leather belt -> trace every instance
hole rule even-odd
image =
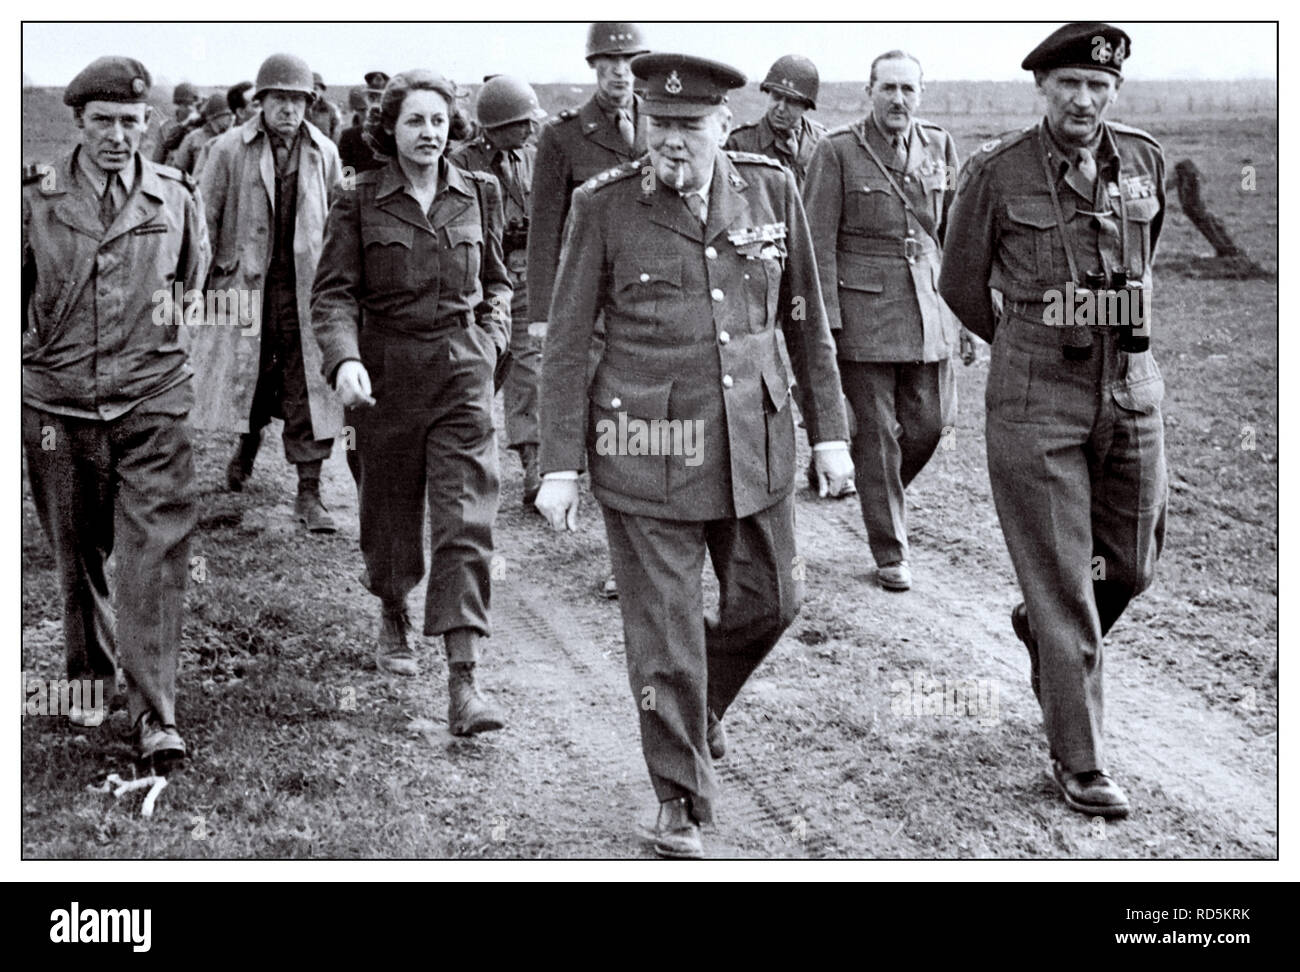
[[[903,239],[870,237],[850,235],[840,235],[838,242],[838,249],[845,252],[868,256],[900,257],[910,263],[914,263],[923,255],[937,250],[935,244],[927,238],[909,237]]]

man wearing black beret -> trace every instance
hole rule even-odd
[[[206,278],[210,253],[202,205],[190,176],[142,157],[138,148],[150,122],[149,73],[137,60],[103,56],[76,76],[63,95],[80,129],[80,143],[58,162],[23,174],[23,438],[33,500],[58,564],[68,678],[81,683],[124,681],[138,757],[156,769],[185,755],[186,746],[176,727],[175,683],[190,535],[195,521],[192,451],[187,416],[195,397],[179,329],[184,309],[174,294],[197,290]],[[83,703],[65,714],[75,726],[98,726],[106,712]],[[113,600],[110,595],[106,562],[115,553]]]
[[[1102,744],[1102,640],[1134,597],[1151,584],[1164,538],[1167,491],[1161,412],[1164,383],[1150,349],[1152,263],[1163,220],[1165,164],[1161,147],[1148,133],[1103,119],[1116,99],[1133,43],[1125,32],[1106,23],[1066,24],[1024,59],[1047,106],[1041,123],[987,143],[965,165],[951,211],[939,292],[967,328],[993,344],[986,399],[988,462],[994,501],[1025,601],[1012,611],[1012,627],[1031,655],[1031,683],[1042,707],[1054,780],[1071,809],[1108,818],[1127,816],[1129,800],[1107,771]],[[1004,296],[996,311],[991,288]]]

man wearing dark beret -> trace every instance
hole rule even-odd
[[[191,374],[180,338],[185,293],[202,286],[211,255],[200,197],[190,177],[144,158],[138,150],[150,119],[148,71],[137,61],[120,56],[97,59],[73,79],[64,94],[80,132],[79,144],[58,162],[25,173],[22,195],[23,439],[34,504],[58,565],[68,679],[85,685],[124,682],[138,757],[157,771],[185,755],[186,747],[177,729],[175,685],[189,540],[195,522],[193,464],[187,415],[193,401]],[[84,700],[66,714],[76,726],[97,726],[107,713]],[[114,591],[110,594],[106,562],[115,555]]]
[[[986,396],[988,463],[995,504],[1024,599],[1012,612],[1011,624],[1031,656],[1031,684],[1041,704],[1055,782],[1071,809],[1108,818],[1127,816],[1129,800],[1107,771],[1102,742],[1102,641],[1133,597],[1151,585],[1164,537],[1167,491],[1161,412],[1164,383],[1150,349],[1152,265],[1165,211],[1165,163],[1161,147],[1148,133],[1103,119],[1119,90],[1132,42],[1125,32],[1106,23],[1066,24],[1024,59],[1047,106],[1041,123],[988,142],[966,163],[951,211],[939,291],[968,329],[993,344]],[[989,289],[1002,292],[1001,308],[995,308]]]
[[[839,490],[853,475],[835,353],[822,303],[811,237],[793,174],[769,157],[721,149],[726,92],[744,85],[744,76],[726,65],[682,54],[644,54],[631,62],[640,84],[648,155],[592,176],[573,193],[565,242],[549,307],[549,330],[543,354],[541,467],[545,478],[535,504],[556,530],[575,527],[579,469],[589,468],[593,495],[601,504],[620,598],[630,685],[640,718],[643,751],[660,806],[654,845],[661,857],[701,857],[700,824],[711,822],[717,786],[713,762],[726,754],[722,719],[748,679],[797,615],[804,579],[794,540],[795,441],[790,392],[796,378],[811,390],[805,419],[823,486]],[[716,616],[704,618],[701,572],[707,552],[719,581],[720,601]],[[604,321],[605,347],[590,387],[585,379],[598,320]]]

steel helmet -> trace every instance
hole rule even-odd
[[[505,75],[496,75],[484,85],[477,96],[475,111],[479,124],[485,128],[490,129],[526,120],[542,120],[547,114],[540,108],[537,96],[531,86],[523,80]]]
[[[794,54],[782,56],[774,62],[759,89],[764,92],[775,92],[805,101],[809,107],[815,109],[819,90],[819,73],[813,62],[805,57]]]
[[[589,61],[595,56],[606,55],[632,56],[649,52],[641,30],[637,24],[628,22],[597,22],[590,25],[587,38],[586,57]]]
[[[191,83],[182,81],[175,85],[173,92],[173,104],[190,104],[200,102],[201,96],[197,88]]]
[[[291,54],[273,54],[264,61],[258,71],[255,83],[255,100],[261,100],[267,90],[279,90],[304,93],[307,97],[309,102],[315,99],[316,93],[312,71],[304,60]]]

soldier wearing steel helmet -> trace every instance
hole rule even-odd
[[[313,85],[317,98],[308,106],[307,119],[318,128],[328,137],[337,144],[342,130],[342,116],[338,109],[328,98],[328,88],[319,72],[313,72]]]
[[[149,71],[130,57],[102,57],[80,72],[63,93],[80,131],[79,144],[55,164],[24,172],[22,195],[23,374],[22,433],[33,499],[58,567],[68,679],[124,683],[138,758],[156,765],[183,757],[187,749],[177,727],[176,682],[190,536],[196,519],[193,462],[187,415],[195,398],[179,326],[187,310],[173,295],[201,288],[211,256],[201,199],[189,175],[146,159],[138,149],[149,123]],[[77,726],[98,726],[107,714],[85,698],[66,715]]]
[[[203,149],[210,141],[230,128],[234,118],[233,113],[229,106],[227,95],[223,93],[214,93],[205,100],[200,112],[203,119],[203,125],[187,134],[176,152],[173,160],[175,167],[193,175],[197,173],[197,166]]]
[[[837,485],[853,476],[833,344],[825,321],[808,225],[793,174],[767,156],[723,151],[721,111],[728,92],[744,85],[744,74],[711,60],[677,54],[646,54],[632,62],[642,88],[649,156],[600,173],[574,192],[566,246],[557,277],[543,367],[542,487],[536,503],[554,529],[575,528],[579,500],[578,471],[586,465],[603,515],[619,589],[630,686],[639,712],[643,752],[660,806],[654,844],[657,854],[678,859],[703,856],[699,825],[711,821],[718,789],[714,762],[727,753],[723,720],[745,683],[796,616],[804,585],[793,536],[795,446],[790,389],[795,377],[813,391],[807,418],[821,476]],[[721,589],[717,614],[705,620],[701,573],[707,552]],[[597,321],[604,319],[605,345],[590,389],[584,381]],[[700,437],[642,447],[646,429],[673,427]],[[640,444],[614,431],[640,428]]]
[[[174,117],[164,122],[158,135],[154,151],[154,161],[171,165],[171,157],[176,151],[187,134],[202,124],[199,108],[202,101],[202,96],[196,87],[188,82],[180,82],[173,89]]]
[[[755,122],[738,126],[731,131],[725,147],[734,150],[764,154],[782,163],[795,174],[797,183],[802,189],[814,148],[826,131],[826,127],[806,116],[808,111],[815,110],[819,89],[819,73],[814,63],[806,57],[791,54],[780,57],[772,65],[759,89],[770,97],[768,108],[764,116]]]
[[[524,474],[523,503],[531,511],[541,482],[536,458],[539,439],[538,400],[541,363],[540,339],[528,332],[527,246],[531,192],[537,148],[529,141],[545,114],[532,87],[520,79],[500,74],[489,77],[476,98],[475,113],[482,134],[451,157],[451,162],[467,170],[488,172],[496,177],[502,189],[505,213],[504,255],[514,289],[511,306],[512,333],[510,347],[512,362],[503,387],[508,446],[518,453]]]
[[[1071,23],[1050,34],[1022,63],[1046,101],[1045,118],[1037,124],[986,143],[964,166],[951,212],[939,292],[968,329],[993,344],[985,401],[988,465],[994,502],[1024,600],[1012,610],[1011,626],[1030,654],[1031,684],[1041,704],[1054,780],[1068,806],[1080,812],[1110,818],[1128,815],[1129,799],[1107,770],[1102,737],[1104,639],[1132,599],[1151,584],[1164,540],[1168,488],[1160,407],[1165,384],[1150,349],[1152,264],[1165,212],[1165,161],[1159,144],[1147,132],[1104,120],[1118,93],[1132,43],[1126,32],[1103,22]],[[1096,308],[1129,309],[1117,319],[1087,313],[1090,293]],[[998,307],[989,296],[994,288],[1003,295]],[[1061,313],[1062,294],[1076,297]]]
[[[566,109],[542,129],[535,164],[528,244],[530,333],[545,333],[564,236],[564,229],[573,190],[594,176],[610,167],[642,157],[646,149],[639,99],[634,93],[631,59],[648,51],[641,28],[633,22],[596,22],[589,26],[586,45],[586,60],[596,73],[597,91],[589,101],[578,109]],[[612,574],[605,579],[601,591],[607,598],[617,597],[617,585]],[[575,374],[573,380],[586,379]]]
[[[322,247],[330,194],[341,181],[341,165],[336,145],[304,117],[316,93],[312,72],[302,58],[280,53],[267,58],[257,74],[255,98],[261,105],[258,115],[213,140],[200,174],[214,252],[210,288],[258,295],[236,320],[222,320],[197,330],[190,347],[197,375],[194,422],[197,427],[241,434],[225,472],[228,489],[241,492],[253,469],[263,431],[273,417],[284,419],[282,438],[285,458],[296,467],[299,480],[293,515],[312,533],[334,532],[335,526],[319,495],[321,468],[342,425],[342,406],[320,371],[321,351],[310,330],[310,293]]]

